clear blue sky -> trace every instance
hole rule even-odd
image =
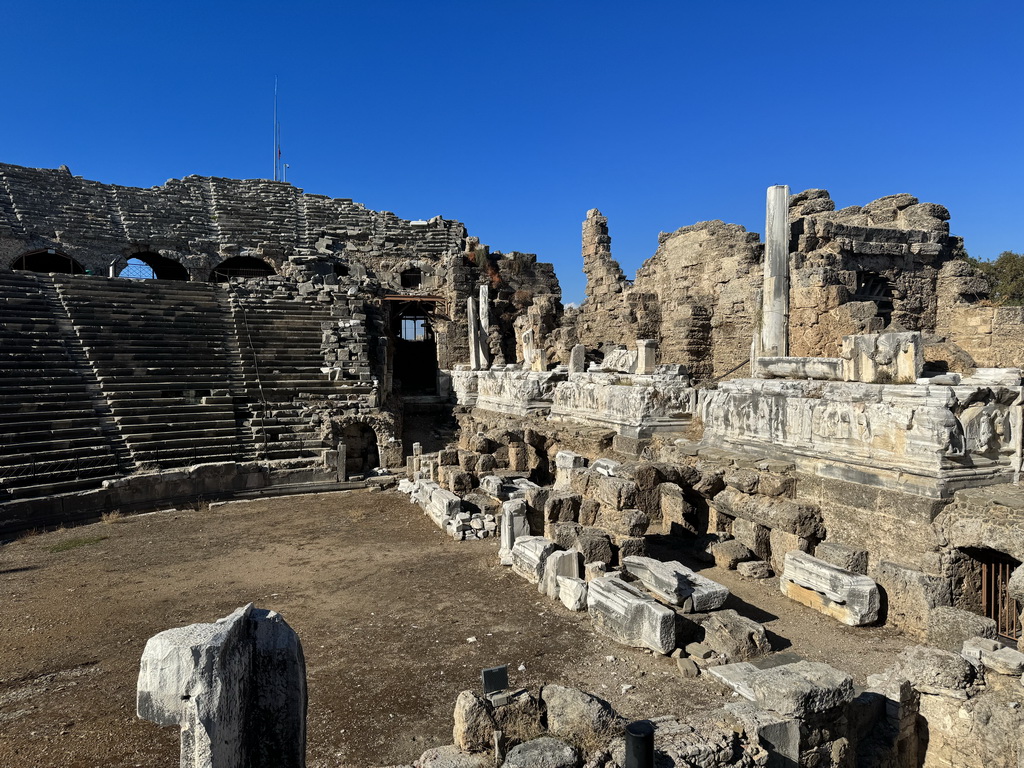
[[[1003,250],[1024,251],[1022,3],[936,0],[791,3],[756,0],[746,2],[468,1],[202,2],[7,2],[0,59],[5,76],[0,138],[0,161],[38,167],[70,166],[74,174],[109,183],[149,186],[190,174],[265,178],[272,173],[272,89],[279,76],[283,150],[291,181],[308,192],[344,197],[412,219],[441,215],[461,220],[492,249],[528,251],[555,263],[568,302],[582,297],[579,229],[587,208],[598,207],[609,217],[614,253],[629,276],[656,249],[658,233],[716,217],[763,232],[763,191],[771,184],[828,188],[840,208],[902,191],[948,207],[971,255],[990,259]]]

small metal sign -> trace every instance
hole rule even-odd
[[[506,665],[495,667],[482,670],[482,683],[484,696],[486,695],[506,690],[509,686],[508,666]]]

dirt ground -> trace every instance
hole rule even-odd
[[[535,689],[547,681],[577,686],[606,698],[627,718],[677,714],[719,706],[731,696],[706,678],[680,679],[673,660],[621,646],[595,633],[586,614],[571,613],[498,564],[496,540],[454,543],[398,492],[354,491],[226,504],[195,511],[167,511],[30,536],[0,546],[0,766],[109,768],[175,766],[178,762],[178,732],[136,719],[134,696],[138,664],[146,639],[165,628],[216,619],[249,602],[280,612],[302,639],[307,665],[309,700],[308,764],[313,768],[367,767],[411,762],[428,747],[451,743],[452,707],[459,690],[478,687],[481,668],[508,663],[513,685]],[[767,624],[776,647],[846,669],[862,684],[866,675],[885,668],[907,640],[887,628],[848,628],[783,598],[774,581],[752,582],[706,566],[703,572],[733,590],[728,606]]]

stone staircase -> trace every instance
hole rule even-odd
[[[312,405],[322,400],[344,400],[369,387],[346,381],[333,381],[322,370],[325,366],[321,345],[322,328],[331,326],[335,319],[331,307],[300,296],[292,285],[276,282],[272,279],[262,286],[251,282],[234,288],[231,295],[231,306],[241,358],[241,367],[244,384],[242,391],[253,413],[251,423],[257,456],[271,460],[300,460],[319,461],[331,446],[325,445],[315,424]]]
[[[81,368],[60,322],[61,309],[49,293],[48,277],[28,273],[0,272],[0,501],[96,488],[105,479],[117,476],[124,470],[111,434],[112,426],[96,408],[97,383]]]
[[[113,278],[53,275],[52,279],[58,292],[133,460],[143,469],[164,469],[218,461],[244,460],[252,455],[252,432],[244,425],[248,415],[237,397],[237,354],[222,290],[210,284],[160,281],[130,281]]]

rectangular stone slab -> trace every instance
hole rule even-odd
[[[880,600],[877,584],[868,577],[845,570],[802,552],[793,551],[786,553],[783,573],[780,579],[780,590],[787,596],[851,626],[859,626],[873,623],[878,619]]]
[[[613,575],[590,580],[587,597],[587,606],[595,627],[604,634],[625,645],[648,648],[662,654],[669,654],[675,647],[675,613],[632,585]]]
[[[623,559],[623,565],[626,570],[642,582],[647,589],[666,602],[683,607],[684,612],[706,612],[718,609],[722,606],[730,594],[727,588],[695,572],[676,561],[662,562],[649,557],[635,556],[628,556]]]

